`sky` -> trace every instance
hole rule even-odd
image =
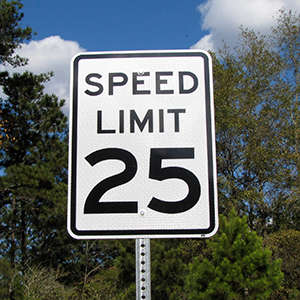
[[[29,41],[23,44],[21,48],[16,51],[20,56],[30,58],[27,67],[13,69],[8,66],[0,66],[0,71],[5,69],[11,72],[22,72],[26,69],[37,74],[53,70],[55,76],[46,85],[45,92],[56,94],[61,99],[66,99],[66,104],[62,110],[69,115],[70,63],[73,56],[80,52],[142,50],[188,49],[192,48],[215,51],[222,46],[224,40],[231,48],[237,43],[241,25],[247,28],[264,33],[268,33],[271,27],[276,25],[276,19],[281,8],[300,14],[300,0],[294,0],[134,0],[53,0],[49,1],[41,0],[22,0],[24,17],[22,21],[22,26],[30,26],[37,34]]]

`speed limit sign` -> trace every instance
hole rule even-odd
[[[68,229],[71,236],[78,239],[121,238],[157,238],[208,237],[214,234],[218,227],[216,163],[214,125],[214,117],[211,58],[207,52],[196,50],[177,50],[175,51],[143,51],[82,53],[73,58],[71,65],[70,145],[69,160]]]

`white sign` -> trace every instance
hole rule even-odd
[[[216,165],[215,148],[212,67],[211,59],[208,53],[197,50],[178,50],[172,51],[104,52],[79,54],[73,59],[71,69],[71,86],[69,179],[68,220],[68,230],[71,236],[78,239],[117,238],[148,238],[209,237],[217,231],[218,226]]]

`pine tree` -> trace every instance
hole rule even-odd
[[[67,162],[66,158],[67,148],[66,139],[67,120],[60,109],[65,101],[58,101],[56,96],[43,93],[43,84],[51,78],[49,74],[34,75],[28,72],[21,74],[16,74],[5,79],[3,89],[8,98],[0,101],[0,132],[1,138],[0,151],[1,159],[0,164],[3,174],[0,179],[1,202],[1,234],[1,244],[6,246],[1,248],[2,255],[8,257],[12,265],[20,262],[24,266],[29,258],[29,252],[35,251],[40,254],[49,252],[51,236],[55,236],[55,231],[60,222],[56,223],[60,214],[61,204],[65,205],[66,189],[66,172]]]
[[[30,40],[32,33],[32,29],[28,26],[25,28],[21,28],[20,23],[21,19],[23,18],[24,14],[20,12],[23,6],[20,0],[16,0],[9,2],[5,0],[1,0],[0,3],[0,61],[2,64],[6,62],[10,64],[15,67],[26,64],[27,60],[26,58],[22,58],[17,55],[14,55],[14,50],[20,47],[20,43],[25,40]]]
[[[230,300],[247,299],[267,299],[271,293],[279,289],[283,275],[280,270],[281,260],[271,261],[272,252],[262,247],[262,239],[257,236],[256,232],[252,231],[248,228],[246,218],[241,218],[237,217],[236,213],[232,210],[229,215],[228,221],[225,217],[221,216],[219,233],[213,238],[207,241],[207,246],[211,253],[211,257],[205,258],[202,260],[195,258],[193,263],[190,264],[190,271],[187,277],[186,293],[189,299],[222,300],[226,299]]]

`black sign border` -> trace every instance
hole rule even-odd
[[[180,238],[184,235],[192,237],[204,237],[213,232],[216,228],[216,209],[215,204],[216,196],[214,186],[215,186],[213,144],[215,142],[212,138],[212,126],[211,105],[211,97],[212,93],[211,88],[212,84],[210,71],[209,58],[205,52],[197,51],[184,51],[180,52],[170,51],[165,51],[161,52],[123,52],[117,53],[113,52],[101,53],[86,53],[78,55],[73,62],[73,99],[71,99],[73,105],[72,110],[72,131],[71,142],[72,146],[71,155],[71,183],[69,181],[71,194],[70,211],[70,231],[76,236],[81,239],[121,238],[144,237],[150,235],[163,238],[174,238],[174,236]],[[209,186],[210,225],[210,227],[203,229],[180,229],[126,230],[77,230],[76,225],[76,189],[77,167],[76,163],[77,159],[77,131],[78,109],[78,69],[79,61],[85,59],[95,59],[132,58],[162,57],[202,57],[204,61],[206,111],[207,143]]]

